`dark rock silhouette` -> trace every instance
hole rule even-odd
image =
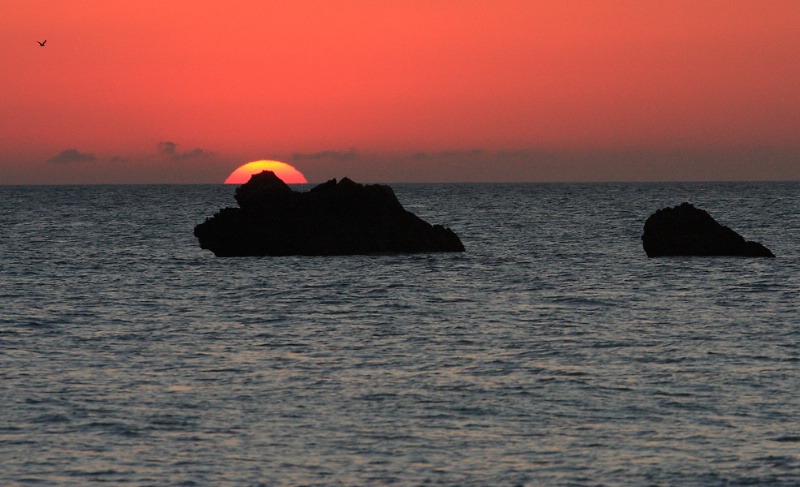
[[[685,202],[673,208],[665,208],[657,211],[646,220],[642,237],[643,248],[649,257],[672,256],[732,256],[755,257],[775,257],[771,251],[759,243],[747,241],[737,233],[729,228],[717,222],[705,211]]]
[[[270,170],[252,176],[247,183],[236,189],[235,198],[240,208],[225,208],[195,227],[194,233],[203,249],[207,249],[219,256],[345,255],[384,253],[463,252],[465,247],[455,233],[439,225],[431,225],[404,209],[391,188],[383,185],[362,185],[345,178],[338,182],[334,179],[313,188],[308,192],[295,192]]]

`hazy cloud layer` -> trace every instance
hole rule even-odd
[[[291,156],[293,161],[314,160],[330,159],[336,161],[349,161],[357,158],[357,153],[354,148],[347,151],[332,151],[330,150],[313,153],[303,154],[305,153],[295,153]]]
[[[172,155],[176,154],[177,148],[177,144],[173,142],[167,141],[162,141],[164,142],[159,142],[157,146],[159,154],[166,155]]]
[[[445,151],[435,152],[419,152],[415,153],[410,157],[417,160],[432,158],[433,159],[439,159],[461,157],[473,157],[483,155],[485,150],[481,149],[473,149],[471,150]]]
[[[158,154],[169,158],[174,161],[182,161],[192,159],[200,159],[213,157],[213,152],[206,151],[200,148],[196,148],[187,152],[179,152],[177,149],[179,144],[169,141],[158,142],[157,150],[158,148]]]
[[[95,160],[95,156],[92,154],[88,154],[82,153],[75,149],[68,149],[63,151],[56,156],[48,160],[47,162],[54,163],[65,163],[86,162]]]
[[[496,156],[501,159],[512,159],[527,158],[531,156],[531,151],[527,149],[523,149],[519,150],[509,151],[502,150],[504,151],[497,151]]]
[[[177,153],[172,156],[172,160],[178,161],[181,160],[208,158],[212,157],[214,153],[197,148],[190,151],[182,153]]]

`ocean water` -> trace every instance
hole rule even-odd
[[[391,185],[405,207],[425,220],[451,227],[465,243],[466,253],[332,257],[218,258],[198,247],[192,228],[223,206],[234,206],[233,187],[220,185],[0,187],[0,485],[212,485],[219,486],[376,485],[685,486],[800,486],[800,183],[672,184],[509,184]],[[690,201],[747,238],[762,242],[778,256],[774,259],[714,258],[646,258],[640,239],[644,221],[655,209]]]

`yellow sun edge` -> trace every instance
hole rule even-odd
[[[280,161],[268,160],[257,160],[245,164],[235,169],[225,180],[225,184],[243,184],[247,182],[252,175],[260,173],[264,171],[272,171],[278,177],[288,184],[304,184],[308,181],[301,172],[289,164]]]

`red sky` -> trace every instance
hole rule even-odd
[[[793,0],[573,0],[569,1],[377,0],[326,1],[200,0],[40,0],[4,3],[0,15],[0,184],[107,183],[221,183],[235,167],[256,159],[278,159],[296,166],[312,183],[347,176],[359,182],[476,181],[800,180],[800,2]]]

